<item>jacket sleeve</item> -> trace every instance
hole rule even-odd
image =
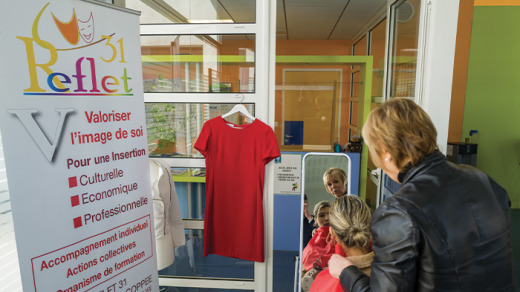
[[[371,291],[370,284],[370,278],[360,271],[357,267],[353,266],[349,266],[342,271],[339,277],[341,285],[344,291],[354,291],[353,289],[357,289],[355,291]]]
[[[382,204],[374,213],[371,226],[373,237],[373,248],[375,256],[371,266],[371,274],[370,278],[364,275],[360,270],[355,267],[351,266],[343,270],[340,276],[340,280],[343,288],[350,292],[371,291],[415,291],[415,285],[417,269],[416,263],[418,258],[418,248],[419,238],[418,229],[406,212],[397,207],[387,204]]]

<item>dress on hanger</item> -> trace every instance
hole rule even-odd
[[[206,199],[204,225],[204,256],[212,254],[260,262],[264,262],[264,229],[263,206],[263,193],[265,170],[265,165],[273,159],[280,156],[280,151],[273,130],[269,126],[258,119],[247,125],[236,125],[226,121],[219,116],[206,121],[194,147],[204,155],[206,164]]]

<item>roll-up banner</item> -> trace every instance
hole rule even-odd
[[[159,291],[158,282],[146,133],[139,30],[139,13],[94,1],[66,0],[41,1],[37,0],[10,0],[1,2],[0,34],[2,41],[0,48],[1,68],[0,121],[11,205],[23,287],[23,291],[53,292],[76,291]]]

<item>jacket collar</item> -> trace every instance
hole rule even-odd
[[[446,157],[438,150],[435,150],[433,153],[426,156],[417,165],[413,167],[409,170],[405,172],[398,173],[398,179],[400,184],[404,184],[411,179],[417,175],[422,173],[431,168],[445,161]]]

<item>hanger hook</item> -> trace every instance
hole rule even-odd
[[[240,102],[238,103],[242,104],[242,102],[243,102],[245,98],[244,94],[240,93],[238,94],[236,94],[235,97],[237,98],[241,98]]]

